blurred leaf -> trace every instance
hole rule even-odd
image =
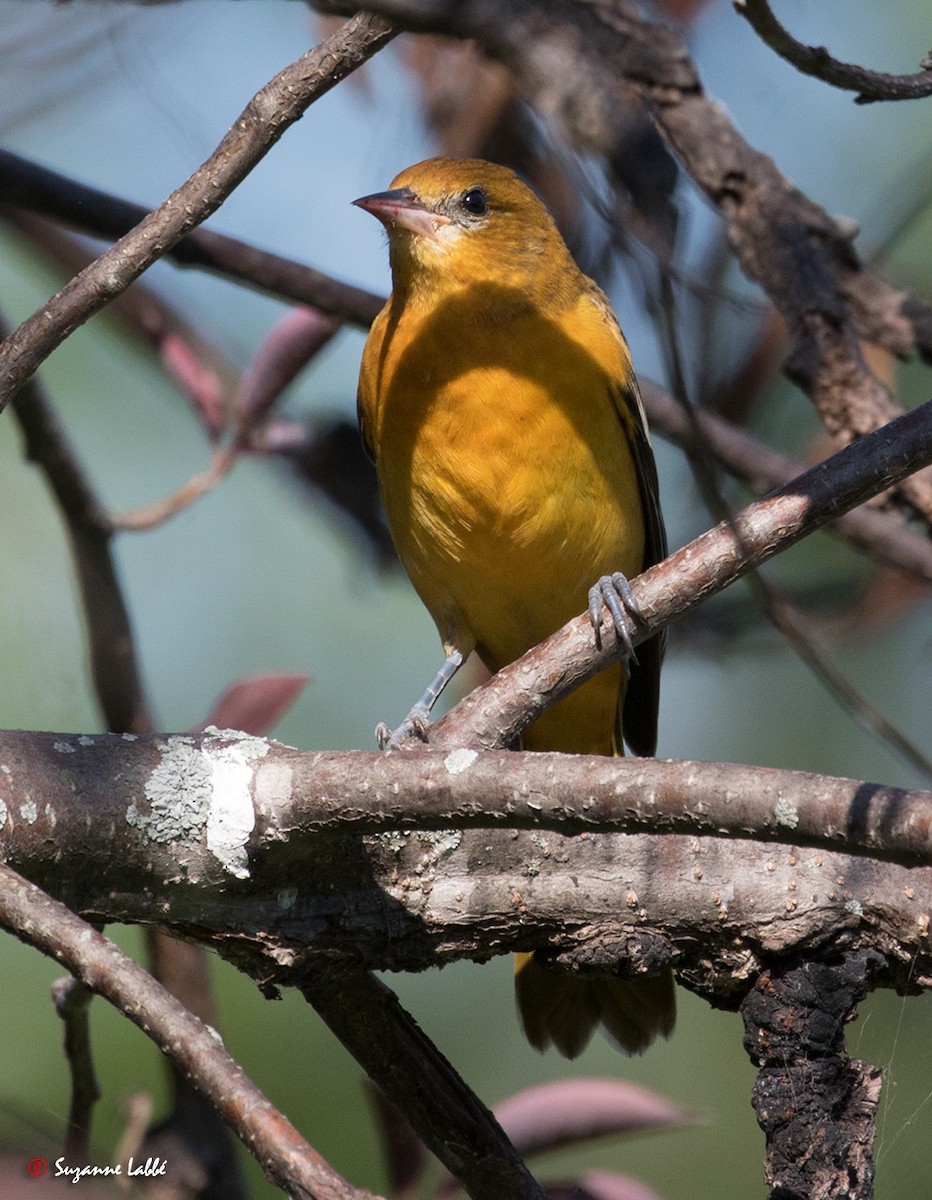
[[[628,1176],[610,1172],[594,1172],[586,1173],[575,1181],[547,1185],[549,1200],[660,1200],[658,1194],[638,1180]]]
[[[389,1100],[379,1088],[367,1081],[369,1094],[376,1111],[390,1193],[395,1200],[399,1200],[413,1191],[422,1174],[428,1159],[427,1150],[399,1109]]]
[[[552,1150],[598,1137],[696,1123],[695,1115],[647,1089],[631,1083],[613,1080],[573,1078],[533,1087],[515,1094],[495,1107],[495,1114],[518,1151],[524,1156]]]
[[[293,704],[308,682],[309,675],[297,673],[268,673],[238,680],[231,684],[216,702],[209,716],[194,732],[201,732],[208,726],[240,730],[258,736],[265,735]]]

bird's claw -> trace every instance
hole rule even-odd
[[[380,750],[396,750],[403,749],[406,743],[414,739],[424,743],[429,741],[430,722],[427,714],[420,710],[419,706],[415,706],[403,721],[395,730],[391,730],[383,721],[376,726],[375,733],[376,739]]]
[[[603,604],[609,611],[616,636],[625,648],[624,664],[626,672],[630,674],[630,665],[638,662],[627,619],[643,620],[642,614],[626,577],[620,571],[602,577],[589,589],[589,614],[597,645],[601,646],[601,633],[603,620],[602,611]]]

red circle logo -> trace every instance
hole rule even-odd
[[[48,1168],[47,1162],[44,1158],[36,1157],[27,1164],[27,1171],[30,1176],[35,1177],[40,1177],[44,1175]]]

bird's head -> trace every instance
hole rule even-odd
[[[388,231],[393,279],[396,289],[431,290],[440,287],[459,287],[486,282],[524,289],[542,288],[555,273],[576,270],[565,244],[542,202],[510,169],[478,159],[432,158],[405,169],[392,182],[390,190],[359,198],[353,203],[378,218]]]

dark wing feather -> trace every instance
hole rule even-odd
[[[659,487],[655,461],[649,439],[646,418],[636,381],[632,374],[630,382],[615,399],[636,467],[645,525],[645,549],[642,571],[661,561],[667,556],[666,535],[659,504]],[[666,643],[665,630],[656,636],[640,644],[637,649],[638,662],[632,668],[622,711],[620,715],[624,739],[637,756],[652,756],[656,750],[659,703],[660,670]]]

